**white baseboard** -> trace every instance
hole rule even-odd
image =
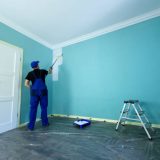
[[[117,120],[107,119],[100,118],[88,117],[76,115],[71,115],[57,114],[51,114],[47,116],[50,117],[63,117],[68,118],[72,118],[76,119],[74,118],[83,119],[87,119],[95,121],[106,122],[116,124],[117,122]],[[141,123],[137,122],[128,122],[130,121],[126,122],[126,124],[131,125],[138,126],[142,126]],[[17,127],[20,128],[26,126],[28,123],[29,122],[26,122],[21,124]],[[160,128],[160,124],[152,124],[152,127],[155,128]],[[36,119],[36,122],[40,121],[42,119]]]
[[[89,117],[74,115],[69,115],[57,114],[53,114],[49,116],[61,117],[74,118],[82,119],[86,119],[98,121],[104,122],[117,123],[117,121],[116,120],[106,119],[99,118]]]
[[[50,117],[53,117],[51,116],[56,117],[62,117],[71,118],[86,119],[97,121],[106,122],[116,124],[118,120],[107,119],[99,118],[89,117],[74,115],[70,115],[56,114],[51,114]],[[141,123],[137,122],[128,122],[130,121],[126,122],[126,124],[131,125],[138,126],[142,126]],[[152,124],[152,127],[155,128],[160,128],[160,124]]]
[[[27,122],[20,124],[19,124],[18,128],[20,128],[26,126],[29,122],[27,120]],[[38,122],[42,119],[38,118],[37,117],[36,122]],[[51,117],[53,115],[48,115],[48,117]]]
[[[27,122],[20,124],[19,124],[18,128],[20,128],[26,126],[28,126],[26,125],[30,122],[27,121]],[[36,122],[40,121],[42,119],[36,119]]]

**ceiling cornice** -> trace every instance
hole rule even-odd
[[[24,35],[34,40],[47,47],[51,49],[54,48],[51,46],[54,46],[50,44],[36,35],[28,31],[14,23],[7,19],[2,16],[0,16],[0,22],[1,22],[6,25],[15,30],[18,32],[19,32]]]
[[[144,14],[127,20],[110,26],[94,32],[84,35],[81,36],[67,41],[62,43],[60,43],[56,45],[52,46],[53,49],[66,47],[67,46],[77,43],[93,38],[109,33],[120,29],[125,28],[132,25],[148,20],[156,17],[160,16],[160,8],[157,9],[152,11]]]
[[[110,26],[94,32],[86,34],[81,36],[64,42],[54,45],[53,45],[42,39],[36,35],[32,33],[17,25],[9,20],[8,20],[2,16],[0,16],[0,22],[1,22],[15,30],[32,39],[47,47],[51,49],[60,48],[61,48],[77,43],[93,38],[109,33],[126,27],[142,22],[156,17],[160,16],[160,8],[155,10],[154,10],[145,14],[132,18],[127,20]]]

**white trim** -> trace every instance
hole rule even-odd
[[[81,119],[87,119],[96,121],[107,122],[116,124],[117,122],[117,120],[106,119],[100,118],[90,117],[75,115],[70,115],[56,114],[51,114],[50,117],[55,117],[53,116],[58,117],[63,117],[72,118],[76,119],[74,118]]]
[[[75,115],[70,115],[56,114],[52,114],[48,116],[51,117],[63,117],[72,118],[76,119],[74,118],[81,119],[87,119],[97,121],[106,122],[115,124],[119,121],[117,120],[107,119],[99,118],[87,117]],[[142,124],[138,122],[130,122],[128,121],[125,123],[129,125],[142,126]],[[160,128],[160,124],[152,124],[152,127],[155,128]]]
[[[160,16],[160,8],[157,9],[152,11],[144,14],[127,20],[110,26],[94,32],[89,33],[85,35],[83,35],[79,37],[66,41],[55,45],[53,45],[42,39],[38,36],[26,30],[14,23],[0,15],[0,22],[1,22],[17,31],[30,38],[51,49],[60,48],[64,47],[77,43],[93,38],[109,33],[120,29],[125,28],[132,25],[148,20],[156,17]]]
[[[24,123],[18,125],[18,128],[24,127],[28,125],[26,124],[30,123],[28,121]],[[36,123],[40,121],[42,119],[38,118],[36,119]]]
[[[9,20],[0,15],[0,22],[1,22],[6,25],[15,30],[28,37],[31,38],[31,39],[36,41],[37,42],[38,42],[43,45],[51,49],[52,49],[52,45],[46,41],[42,39],[38,36],[28,31],[21,27]]]
[[[94,32],[84,35],[81,36],[67,41],[62,43],[56,44],[58,45],[54,45],[52,46],[53,50],[55,48],[59,48],[64,47],[77,43],[93,38],[109,33],[114,31],[119,30],[123,28],[125,28],[132,25],[148,20],[156,17],[160,16],[160,8],[157,9],[152,11],[144,14],[127,20],[110,26],[100,30],[98,30]]]
[[[61,117],[72,118],[77,119],[75,118],[82,119],[87,119],[96,121],[105,122],[116,124],[118,121],[118,120],[105,119],[99,118],[95,118],[82,116],[74,115],[70,115],[56,114],[51,114],[47,116],[50,117]],[[127,122],[125,123],[129,125],[142,126],[141,123],[135,122]],[[27,122],[21,124],[20,123],[18,127],[23,127],[27,125],[29,123]],[[152,124],[152,127],[155,128],[160,128],[160,124]],[[41,120],[42,119],[37,118],[36,121],[37,122]]]
[[[38,36],[26,30],[9,20],[1,16],[0,17],[0,22],[1,22],[17,31],[30,38],[51,49],[60,48],[64,47],[77,43],[93,38],[109,33],[120,29],[125,28],[132,25],[148,20],[152,18],[154,18],[160,16],[160,8],[157,9],[152,11],[144,14],[127,20],[110,26],[94,32],[89,33],[73,39],[54,45],[53,45],[42,39]]]
[[[21,107],[21,103],[22,89],[22,76],[23,62],[23,49],[19,48],[20,52],[20,60],[19,73],[19,89],[20,87],[19,93],[19,97],[18,95],[19,99],[18,106],[19,104],[18,113],[18,121],[17,125],[21,124],[20,123],[20,119]]]

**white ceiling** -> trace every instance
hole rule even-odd
[[[160,0],[0,0],[0,20],[3,22],[9,22],[20,28],[34,36],[40,39],[47,44],[51,46],[73,39],[86,34],[99,30],[128,19],[138,16],[156,9],[160,8]]]

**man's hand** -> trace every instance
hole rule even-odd
[[[25,86],[28,88],[30,88],[30,81],[26,79],[25,82]]]
[[[52,74],[52,67],[50,67],[48,71],[48,74]]]

